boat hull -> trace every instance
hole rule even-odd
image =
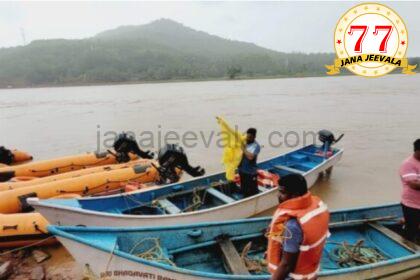
[[[206,277],[170,271],[129,260],[120,256],[111,254],[107,252],[99,250],[92,250],[92,247],[63,237],[58,237],[58,239],[66,248],[78,263],[85,269],[90,269],[92,273],[98,277],[109,277],[114,280],[139,279],[184,280],[204,280],[227,279],[243,280],[244,279],[270,279],[270,276],[249,277],[245,276],[231,275],[225,278],[221,277]],[[377,279],[385,279],[389,280],[408,279],[420,275],[420,259],[413,259],[400,263],[396,263],[385,267],[381,266],[372,269],[343,274],[331,275],[320,275],[318,279],[332,280]]]
[[[150,262],[128,253],[127,248],[132,248],[132,244],[138,244],[136,240],[155,238],[160,240],[162,245],[175,256],[175,260],[183,262],[186,258],[176,254],[187,251],[198,244],[206,244],[221,234],[229,236],[233,239],[243,236],[251,236],[265,228],[270,223],[270,218],[247,219],[228,222],[182,225],[167,227],[135,228],[101,228],[51,227],[51,231],[69,251],[80,265],[89,271],[92,276],[103,277],[107,276],[111,279],[165,279],[170,280],[193,279],[233,279],[237,280],[244,279],[256,280],[263,279],[270,279],[269,275],[234,275],[190,270],[181,264],[180,268],[154,262]],[[356,232],[363,233],[365,237],[372,240],[369,246],[380,246],[385,253],[394,256],[389,259],[376,263],[346,268],[332,269],[325,269],[324,265],[330,267],[330,263],[324,263],[318,279],[338,280],[363,279],[407,279],[420,275],[420,254],[419,247],[402,241],[398,234],[383,233],[375,227],[386,228],[380,224],[397,226],[402,214],[399,204],[365,208],[339,210],[331,212],[330,230],[333,234],[330,238],[331,243],[344,241],[353,243],[361,237]],[[189,234],[195,231],[200,231],[200,239]],[[349,238],[343,232],[343,228],[354,235]],[[327,245],[325,250],[329,252],[333,247],[327,247],[335,245]],[[362,228],[353,232],[352,228]],[[131,235],[136,239],[127,239]]]
[[[164,225],[186,224],[207,221],[221,221],[232,220],[250,217],[257,215],[274,207],[278,204],[277,193],[277,188],[258,194],[258,195],[219,206],[197,211],[178,214],[166,215],[131,215],[115,214],[88,210],[80,208],[68,207],[61,205],[52,205],[32,198],[28,200],[30,204],[48,220],[51,224],[62,225],[104,226],[112,225],[118,227],[127,227]],[[316,181],[320,173],[324,172],[336,165],[341,158],[343,150],[340,150],[335,156],[328,159],[315,168],[304,174],[309,186],[312,186]]]

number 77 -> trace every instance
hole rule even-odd
[[[362,52],[362,47],[363,41],[366,36],[369,27],[365,25],[351,25],[348,33],[349,35],[353,35],[354,31],[362,31],[361,35],[358,39],[355,45],[354,50],[357,54]],[[375,25],[375,30],[373,33],[375,36],[379,34],[379,31],[387,31],[387,32],[380,44],[379,49],[380,52],[385,53],[387,52],[387,43],[389,39],[393,29],[392,26],[388,25],[377,25],[376,27]]]

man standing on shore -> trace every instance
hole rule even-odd
[[[405,230],[406,238],[417,243],[419,241],[420,211],[420,139],[417,139],[414,143],[414,154],[405,160],[401,166],[400,171],[400,176],[402,183],[402,196],[401,200],[405,223]]]
[[[255,141],[256,135],[257,130],[254,128],[250,128],[247,130],[246,143],[244,147],[242,159],[239,165],[238,169],[240,177],[241,186],[241,190],[244,197],[248,197],[254,195],[258,193],[257,168],[257,157],[260,151],[260,145]]]

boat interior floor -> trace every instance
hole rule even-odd
[[[172,244],[164,244],[171,239],[160,240],[156,247],[156,242],[151,242],[152,238],[144,238],[147,242],[143,242],[138,236],[122,235],[117,238],[118,250],[138,256],[142,256],[142,252],[151,252],[159,246],[158,252],[154,261],[170,264],[187,270],[226,274],[244,274],[261,275],[268,274],[266,263],[264,259],[267,241],[265,235],[261,233],[246,234],[234,236],[218,236],[212,239],[196,241],[192,237],[190,243],[177,247]],[[378,262],[411,255],[415,253],[415,249],[403,244],[398,239],[402,237],[396,233],[402,229],[396,224],[376,224],[362,223],[357,225],[334,227],[330,229],[331,235],[325,245],[321,266],[322,271],[336,270]],[[135,245],[141,242],[141,246]]]
[[[202,187],[198,187],[188,191],[183,191],[160,198],[156,199],[151,203],[126,209],[121,212],[122,214],[139,215],[153,215],[176,214],[212,208],[222,205],[231,203],[244,198],[244,197],[239,187],[236,184],[223,181],[216,185],[208,188]],[[264,192],[269,190],[269,188],[260,186],[259,189],[259,193]]]

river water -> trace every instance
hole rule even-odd
[[[420,76],[390,75],[381,78],[369,79],[355,76],[254,80],[197,82],[49,88],[0,90],[0,144],[29,151],[37,160],[95,150],[114,132],[131,131],[140,139],[150,139],[142,144],[152,145],[155,151],[169,130],[172,137],[189,137],[188,146],[197,145],[186,149],[191,163],[203,165],[209,174],[221,170],[221,150],[216,143],[218,128],[215,117],[220,114],[232,125],[236,125],[243,131],[252,126],[258,129],[258,140],[263,146],[259,159],[267,158],[312,141],[308,134],[324,128],[332,131],[337,135],[344,133],[344,138],[336,145],[345,149],[341,162],[336,166],[330,179],[319,182],[311,191],[321,196],[331,209],[379,204],[399,201],[400,189],[398,170],[400,162],[412,153],[412,141],[420,136]],[[198,141],[191,140],[197,134]]]

